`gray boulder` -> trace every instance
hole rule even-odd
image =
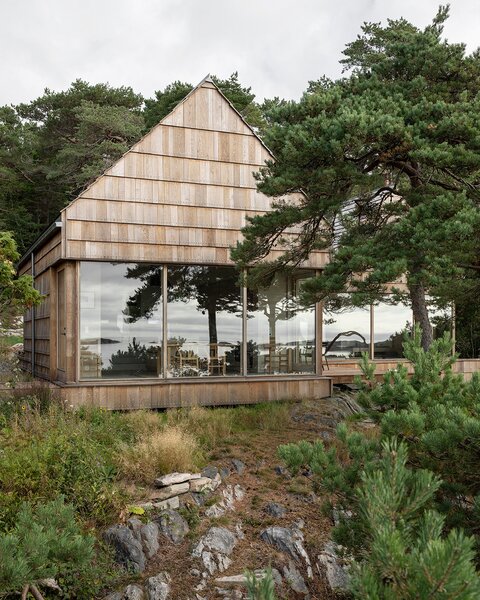
[[[181,543],[188,532],[189,528],[187,521],[177,512],[174,510],[164,510],[156,519],[159,525],[161,532],[169,539],[176,544]]]
[[[145,569],[146,559],[141,543],[135,536],[131,529],[123,525],[115,525],[106,530],[103,537],[106,543],[113,547],[116,561],[125,568],[139,574]]]
[[[213,480],[218,473],[219,475],[219,471],[217,467],[213,466],[206,466],[201,472],[202,477],[207,477]]]
[[[170,593],[170,586],[171,578],[169,574],[165,572],[162,572],[157,575],[153,577],[148,578],[145,582],[145,588],[147,592],[147,596],[148,600],[166,600]]]
[[[234,534],[227,529],[222,527],[211,527],[202,539],[200,543],[210,551],[218,552],[227,556],[231,554],[236,544],[236,539]]]
[[[263,541],[274,547],[278,550],[287,554],[296,561],[299,557],[294,534],[290,529],[282,527],[273,526],[268,528],[261,532],[260,537]]]
[[[322,553],[318,557],[317,570],[325,575],[331,589],[336,592],[343,592],[348,589],[350,577],[349,574],[349,562],[341,559],[338,555],[337,550],[337,545],[333,542],[327,542]]]
[[[144,600],[145,596],[143,591],[141,587],[135,584],[130,584],[125,590],[122,597],[122,600]]]
[[[231,562],[229,556],[232,552],[236,543],[236,539],[235,535],[225,528],[217,527],[212,527],[207,532],[199,541],[193,551],[192,555],[197,558],[201,558],[205,568],[211,575],[217,571],[223,572],[230,566]]]
[[[156,555],[160,547],[159,541],[160,529],[157,523],[151,521],[147,523],[142,525],[139,531],[140,539],[145,554],[148,560],[149,559]]]
[[[273,502],[266,504],[264,511],[271,516],[279,518],[284,517],[287,512],[287,509],[283,506],[277,503]]]
[[[283,574],[288,584],[293,591],[300,594],[308,594],[308,590],[303,577],[300,572],[292,561],[289,561],[289,565],[283,568]]]
[[[231,462],[234,469],[239,475],[242,475],[245,469],[245,465],[241,460],[237,459],[232,459],[232,461]]]

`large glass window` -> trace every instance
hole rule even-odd
[[[241,370],[242,311],[241,292],[238,282],[238,272],[232,267],[208,266],[176,266],[168,268],[167,313],[168,317],[167,374],[171,377],[239,375]]]
[[[363,352],[369,352],[370,340],[370,307],[362,308],[356,307],[346,304],[347,295],[339,295],[339,297],[324,307],[323,316],[323,356],[328,366],[328,359],[335,360],[359,359]]]
[[[404,332],[411,331],[413,318],[411,308],[401,304],[393,304],[385,302],[374,305],[374,358],[377,359],[403,358],[403,350]]]
[[[302,281],[312,274],[304,273],[297,276],[277,274],[269,286],[257,290],[249,289],[247,295],[247,373],[252,374],[305,373],[315,372],[315,311],[313,307],[305,308],[300,305],[298,297]]]
[[[155,377],[161,375],[162,305],[161,266],[145,264],[106,263],[82,262],[80,273],[80,374],[82,379]]]

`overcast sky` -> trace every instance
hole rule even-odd
[[[55,90],[65,89],[77,77],[92,83],[107,82],[113,85],[129,85],[146,97],[176,79],[197,84],[208,72],[225,78],[237,69],[243,83],[251,85],[258,98],[278,96],[297,99],[310,81],[325,75],[335,77],[342,71],[339,62],[344,45],[355,38],[363,21],[382,21],[403,16],[423,28],[436,12],[440,0],[1,0],[0,55],[1,59],[0,104],[28,101],[40,95],[45,87]],[[451,17],[446,26],[446,37],[452,41],[464,41],[470,51],[480,45],[480,0],[451,0]]]

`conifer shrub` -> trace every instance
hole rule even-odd
[[[364,356],[361,365],[364,377],[360,383],[359,401],[369,417],[377,423],[378,436],[355,430],[354,426],[343,423],[338,426],[336,443],[327,449],[322,442],[290,444],[279,447],[279,454],[293,473],[308,467],[315,475],[315,483],[333,497],[339,523],[333,532],[333,538],[357,559],[351,588],[357,598],[479,598],[479,582],[473,564],[480,528],[480,379],[477,374],[468,382],[453,372],[452,344],[448,335],[436,341],[427,352],[421,348],[421,334],[418,327],[404,345],[404,355],[413,363],[413,373],[410,377],[404,364],[386,373],[381,383],[376,382],[373,367]]]
[[[16,523],[12,530],[0,536],[0,594],[24,592],[26,598],[29,591],[37,598],[43,598],[42,588],[45,579],[54,579],[64,585],[62,592],[63,597],[81,597],[75,583],[76,579],[91,580],[95,572],[94,561],[94,538],[82,532],[81,528],[75,519],[75,511],[73,506],[65,503],[61,496],[54,500],[34,507],[28,503],[23,503],[18,513]],[[97,591],[90,581],[89,593]]]

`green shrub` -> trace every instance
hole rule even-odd
[[[75,519],[73,506],[64,504],[63,498],[60,497],[52,501],[33,508],[29,503],[23,503],[18,513],[15,527],[8,533],[0,536],[0,593],[19,592],[29,588],[36,592],[44,579],[62,577],[67,579],[72,572],[83,573],[89,571],[94,555],[94,537],[83,534]]]

